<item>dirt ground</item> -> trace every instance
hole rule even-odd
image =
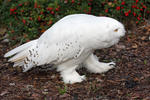
[[[112,60],[116,62],[117,66],[113,69],[103,74],[94,74],[90,73],[85,69],[83,68],[77,71],[81,74],[86,74],[87,79],[81,83],[77,83],[72,85],[65,85],[59,76],[59,73],[54,70],[45,71],[41,71],[34,69],[28,72],[24,73],[21,72],[21,69],[17,68],[13,68],[11,64],[7,62],[7,59],[3,58],[4,53],[13,48],[7,43],[0,42],[0,100],[150,100],[150,25],[146,25],[144,26],[138,27],[134,30],[128,32],[124,38],[122,38],[118,45],[113,46],[113,47],[102,50],[98,50],[94,53],[99,57],[100,61],[104,61],[107,62]]]

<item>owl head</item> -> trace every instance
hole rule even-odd
[[[106,26],[105,26],[108,32],[108,34],[111,38],[111,36],[115,38],[119,38],[124,36],[126,31],[125,30],[124,25],[120,22],[115,19],[109,17],[105,17],[105,20]]]
[[[95,40],[94,40],[96,45],[95,48],[97,49],[106,48],[118,43],[121,37],[123,37],[125,34],[125,29],[123,24],[115,19],[108,17],[98,17],[97,22],[96,21],[97,25],[96,27],[100,30],[97,30],[97,34],[95,36]]]

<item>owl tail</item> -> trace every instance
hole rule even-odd
[[[35,45],[36,45],[37,41],[38,40],[33,40],[20,46],[8,52],[3,56],[6,57],[12,57],[7,61],[12,62],[14,63],[14,67],[19,66],[23,66],[24,64],[24,59],[28,56],[28,52],[29,48],[30,48]]]

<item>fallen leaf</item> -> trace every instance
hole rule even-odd
[[[135,45],[131,45],[133,46],[131,47],[135,49],[139,47],[138,46],[137,44],[133,44]]]
[[[144,36],[140,38],[142,39],[140,40],[144,40],[148,37]]]
[[[4,92],[3,90],[1,94],[0,95],[0,96],[4,96],[4,95],[9,93],[6,89]]]

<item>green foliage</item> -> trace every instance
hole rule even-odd
[[[59,94],[63,95],[64,94],[67,92],[67,86],[65,85],[63,89],[61,88],[59,88]]]
[[[125,20],[134,19],[136,23],[138,23],[149,17],[150,11],[150,0],[0,0],[0,15],[1,13],[0,20],[1,24],[7,26],[9,35],[11,40],[21,40],[24,42],[38,37],[47,29],[54,23],[64,16],[69,14],[80,13],[84,13],[91,14],[99,16],[107,16],[115,18],[119,20]]]

